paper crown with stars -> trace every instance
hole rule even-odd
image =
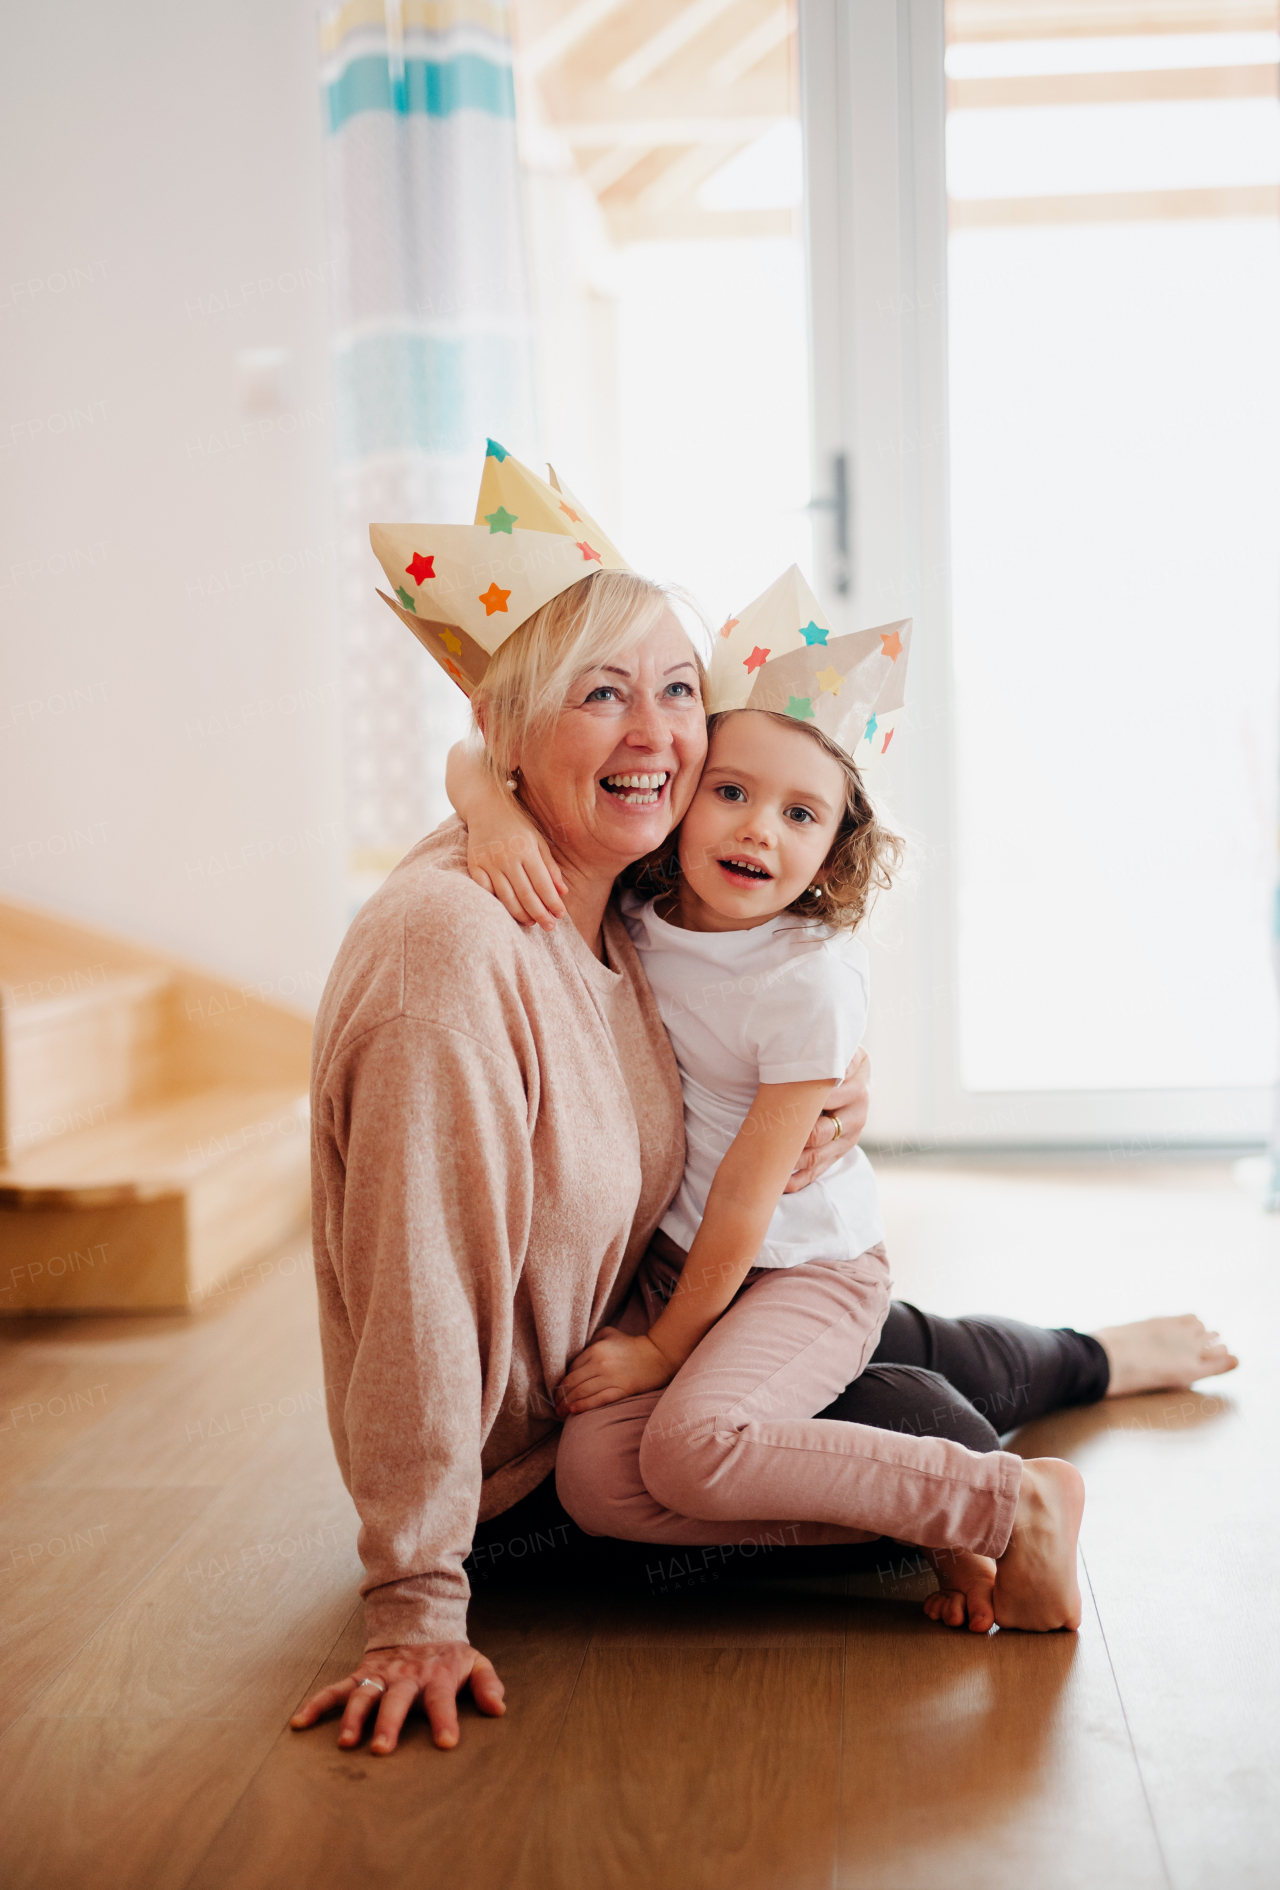
[[[493,654],[535,611],[582,578],[600,571],[631,568],[596,522],[548,468],[553,483],[545,483],[492,440],[488,441],[474,525],[371,524],[370,543],[395,594],[378,593],[469,697],[481,680]]]
[[[912,624],[910,619],[836,637],[798,568],[794,565],[737,617],[731,617],[716,637],[707,683],[708,713],[745,708],[783,713],[818,727],[861,764],[886,752],[892,738],[898,710],[902,708]]]

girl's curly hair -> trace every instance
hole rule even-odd
[[[880,823],[852,758],[820,729],[776,711],[750,711],[767,714],[790,729],[799,729],[837,762],[845,776],[846,802],[837,832],[823,866],[823,884],[806,890],[786,909],[805,920],[844,930],[853,930],[863,921],[877,892],[889,889],[903,859],[904,841]],[[627,870],[622,879],[645,897],[655,897],[674,889],[679,879],[679,830],[678,826],[659,848]],[[729,710],[708,717],[708,741],[725,716],[743,711]]]

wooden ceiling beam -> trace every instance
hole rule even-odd
[[[1153,33],[1196,34],[1227,32],[1277,31],[1280,10],[1273,0],[1003,0],[946,0],[946,28],[948,42],[1029,40],[1034,39],[1148,35]]]
[[[689,0],[666,24],[644,41],[610,72],[608,82],[615,90],[630,91],[650,77],[701,34],[733,6],[738,5],[738,0]]]
[[[717,87],[733,86],[779,46],[785,43],[796,30],[796,18],[790,5],[783,5],[771,14],[711,66],[708,76],[711,84]]]
[[[1237,67],[1179,68],[1135,71],[1053,74],[948,80],[947,101],[949,110],[1048,106],[1053,105],[1277,97],[1280,78],[1276,64]]]
[[[781,114],[758,117],[683,117],[603,120],[558,123],[557,130],[573,147],[610,147],[621,145],[650,149],[662,146],[707,144],[721,147],[749,143],[773,127]]]

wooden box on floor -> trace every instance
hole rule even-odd
[[[304,1226],[308,1199],[308,1084],[311,1026],[307,1017],[262,994],[88,928],[16,903],[0,901],[0,1313],[190,1308],[216,1283]]]

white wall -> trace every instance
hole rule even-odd
[[[315,18],[310,0],[225,0],[215,9],[155,0],[68,1],[7,16],[0,119],[5,186],[0,259],[0,897],[20,896],[153,942],[313,1005],[343,927],[343,841],[331,474],[333,435]],[[236,353],[270,346],[290,351],[282,385],[255,408]]]

